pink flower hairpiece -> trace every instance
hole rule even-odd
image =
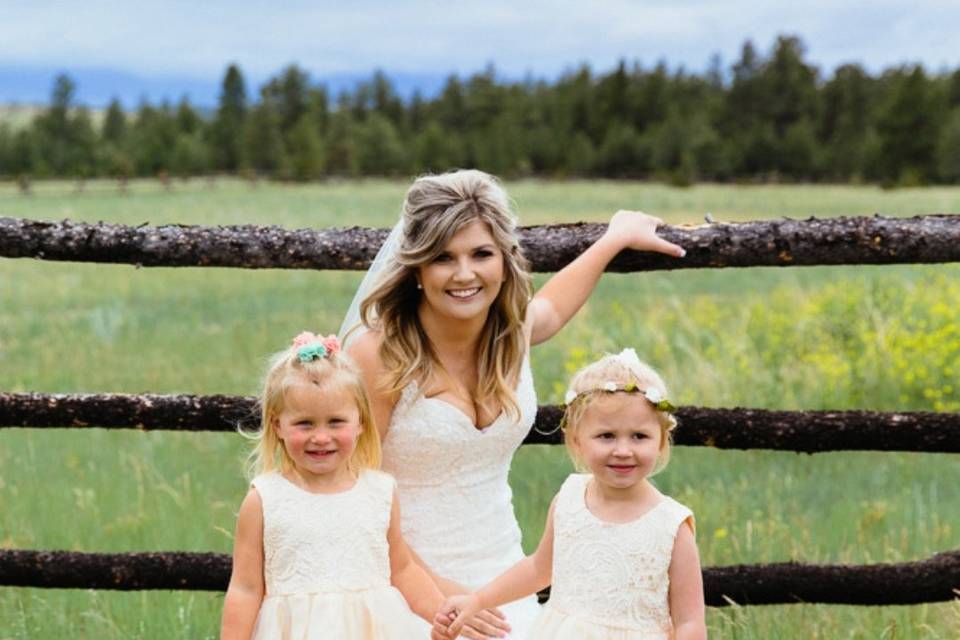
[[[331,356],[340,352],[341,346],[337,337],[333,333],[328,336],[317,335],[308,331],[304,331],[297,335],[292,341],[292,346],[297,349],[297,355],[300,361],[305,363],[317,359]]]
[[[307,331],[303,331],[292,339],[292,346],[298,348],[314,342],[319,341],[319,337],[311,332]]]

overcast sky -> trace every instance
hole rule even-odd
[[[536,76],[549,78],[584,61],[597,71],[607,71],[620,57],[650,65],[662,58],[673,68],[681,64],[691,71],[703,71],[712,53],[719,53],[726,67],[736,58],[743,40],[751,38],[762,52],[767,52],[778,33],[798,34],[807,46],[807,58],[828,75],[839,63],[858,62],[875,72],[895,64],[919,62],[931,70],[960,67],[960,0],[792,0],[653,0],[630,2],[625,0],[430,2],[342,0],[335,2],[212,0],[203,1],[91,0],[68,2],[0,0],[0,69],[10,78],[52,70],[114,72],[147,81],[198,86],[218,82],[228,62],[238,62],[253,85],[294,61],[320,80],[326,76],[366,74],[378,67],[390,73],[441,77],[451,72],[469,74],[492,62],[504,77]]]

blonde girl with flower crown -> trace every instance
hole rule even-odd
[[[455,637],[464,621],[474,613],[535,592],[551,584],[551,597],[532,627],[530,640],[690,640],[706,638],[704,595],[691,510],[658,491],[649,478],[665,466],[670,455],[670,434],[676,424],[664,381],[653,369],[639,360],[632,348],[590,364],[575,375],[569,387],[563,424],[565,444],[580,473],[568,477],[550,506],[543,537],[537,550],[473,594],[449,597],[435,618],[433,639]]]
[[[394,479],[380,470],[380,445],[361,376],[342,352],[335,336],[323,337],[305,332],[296,337],[291,347],[275,355],[266,374],[261,400],[261,425],[252,459],[256,477],[240,508],[235,539],[232,574],[225,598],[221,639],[308,640],[319,638],[362,640],[408,640],[422,635],[414,613],[430,621],[443,597],[425,571],[414,562],[400,531],[400,515]]]

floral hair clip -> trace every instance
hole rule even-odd
[[[297,356],[300,362],[305,363],[318,359],[332,356],[338,353],[341,348],[340,342],[336,336],[332,334],[328,336],[317,335],[308,331],[304,331],[297,335],[292,342],[292,346],[297,348]]]
[[[643,391],[635,383],[631,383],[621,386],[612,381],[605,381],[599,388],[586,391],[579,394],[572,389],[568,390],[565,396],[565,404],[570,405],[579,395],[583,395],[596,391],[614,392],[621,391],[632,393],[637,392],[641,394],[653,405],[655,409],[669,413],[675,412],[677,408],[665,397],[661,390],[651,386]]]

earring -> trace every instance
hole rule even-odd
[[[422,290],[423,288],[422,284],[418,282],[417,285],[416,284],[418,290]]]

